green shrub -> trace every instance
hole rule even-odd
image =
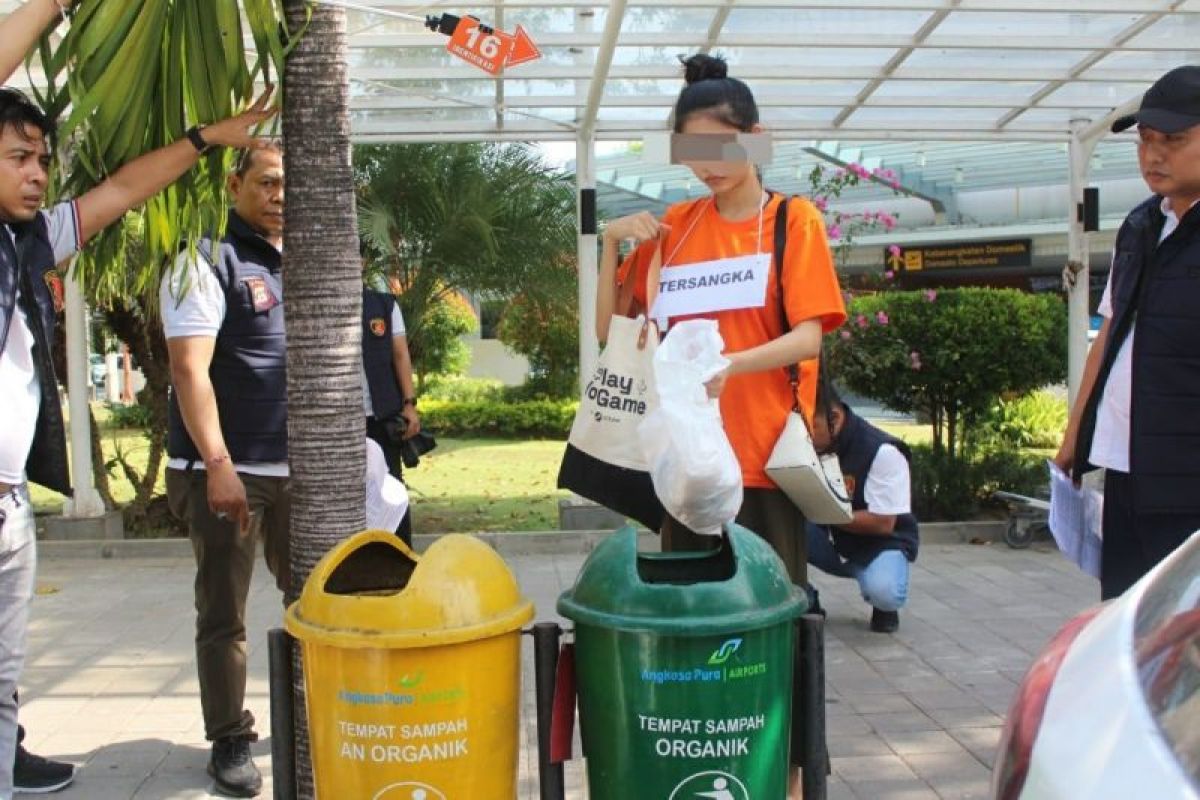
[[[1066,427],[1068,414],[1066,398],[1059,393],[1043,389],[1009,400],[1001,399],[982,417],[973,435],[979,443],[994,447],[1003,446],[1023,448],[1055,448],[1060,444]]]
[[[117,429],[131,429],[148,430],[152,422],[151,413],[149,408],[136,403],[128,404],[107,402],[106,406],[109,414],[108,423],[110,427]]]
[[[1010,289],[964,288],[943,290],[888,292],[853,299],[849,307],[849,323],[829,338],[827,345],[832,376],[850,389],[898,411],[927,415],[934,425],[934,446],[956,457],[971,428],[1001,396],[1024,393],[1063,380],[1066,369],[1066,306],[1057,296],[1025,293]]]
[[[429,376],[422,395],[422,401],[430,401],[434,400],[460,402],[501,401],[505,395],[505,388],[502,382],[496,379],[472,378],[459,375],[438,374]]]
[[[578,405],[578,401],[535,400],[511,403],[490,401],[457,402],[432,400],[421,404],[422,425],[441,435],[456,437],[484,436],[557,438],[565,439],[570,430]]]
[[[1045,491],[1047,476],[1044,458],[1011,449],[973,450],[959,458],[953,458],[944,450],[936,450],[928,444],[912,445],[912,509],[920,521],[971,519],[993,504],[992,496],[995,491],[1002,490],[1036,497]]]

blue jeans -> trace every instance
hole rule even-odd
[[[906,604],[909,580],[909,562],[902,551],[893,549],[881,551],[866,567],[860,566],[841,557],[836,551],[828,527],[807,523],[808,563],[833,576],[857,579],[864,600],[881,611],[897,611]]]
[[[0,496],[0,513],[4,518],[0,525],[0,800],[10,800],[12,793],[12,772],[17,741],[17,707],[15,694],[24,659],[28,613],[33,594],[36,565],[35,522],[27,488],[23,484]]]

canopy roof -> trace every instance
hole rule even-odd
[[[677,55],[706,51],[726,56],[733,76],[745,79],[757,95],[764,122],[779,140],[1066,140],[1071,119],[1101,120],[1111,109],[1141,95],[1152,81],[1173,66],[1199,61],[1200,0],[818,0],[800,5],[794,0],[614,0],[607,4],[578,0],[499,0],[491,5],[412,5],[401,0],[327,0],[347,7],[355,133],[358,140],[403,141],[576,139],[591,132],[597,140],[637,139],[648,131],[662,131],[682,80]],[[397,14],[470,14],[507,32],[524,25],[541,49],[542,59],[510,68],[495,78],[446,51],[447,38]]]

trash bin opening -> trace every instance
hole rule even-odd
[[[406,588],[416,566],[415,562],[391,544],[384,542],[370,542],[357,549],[333,570],[325,584],[325,593],[340,595],[381,595],[394,594]]]
[[[734,577],[737,568],[728,537],[722,534],[719,546],[713,550],[701,551],[678,551],[666,553],[639,553],[637,557],[637,571],[641,581],[652,584],[662,584],[685,585],[698,583],[727,581]]]

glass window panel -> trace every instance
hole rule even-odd
[[[1176,51],[1151,52],[1145,51],[1121,51],[1110,53],[1090,68],[1088,74],[1107,75],[1112,72],[1139,73],[1128,77],[1134,80],[1141,78],[1146,81],[1145,88],[1162,74],[1169,70],[1182,64],[1195,62],[1196,56],[1194,51],[1180,50]]]
[[[857,36],[872,35],[909,35],[915,33],[931,14],[925,11],[887,11],[873,10],[867,13],[859,9],[829,10],[742,8],[735,6],[729,16],[723,31],[731,34],[776,33],[791,31],[802,32],[806,35],[834,36],[845,34]]]
[[[913,70],[929,71],[933,70],[942,71],[946,74],[966,77],[983,70],[1017,69],[1043,71],[1049,78],[1057,71],[1063,71],[1077,64],[1084,57],[1079,51],[980,49],[944,49],[928,48],[916,50],[901,66],[896,73],[900,77]]]
[[[1042,102],[1043,104],[1088,107],[1110,108],[1119,105],[1132,97],[1140,96],[1146,89],[1145,84],[1129,83],[1101,83],[1075,82],[1067,84],[1048,95]]]
[[[347,62],[352,72],[357,68],[418,67],[433,67],[461,63],[461,60],[449,53],[443,46],[417,47],[379,47],[350,49],[347,53]]]
[[[578,8],[538,7],[506,7],[504,15],[504,30],[513,32],[518,24],[522,25],[536,42],[539,34],[561,34],[579,31],[602,31],[606,23],[607,9],[592,7]]]
[[[786,71],[797,78],[803,78],[806,69],[819,70],[823,76],[831,69],[848,68],[881,69],[896,52],[893,48],[853,48],[831,49],[793,48],[722,48],[720,52],[728,59],[733,72],[738,67],[774,67],[783,72],[786,64]]]
[[[620,66],[652,66],[657,68],[665,66],[672,68],[679,67],[678,55],[692,53],[699,49],[702,44],[703,32],[697,34],[697,40],[695,46],[663,46],[659,47],[641,46],[618,46],[614,48],[613,65]],[[679,72],[682,79],[682,67]]]
[[[627,33],[648,33],[659,32],[682,33],[694,32],[698,39],[703,39],[714,17],[716,9],[710,8],[685,8],[643,7],[629,6],[626,11],[621,30]]]
[[[814,126],[822,126],[829,125],[841,110],[841,107],[785,107],[761,109],[761,115],[764,126],[769,130],[774,122],[789,127],[799,127],[798,123]]]
[[[907,128],[947,128],[978,127],[984,124],[993,123],[1002,115],[995,109],[980,108],[932,108],[921,111],[901,108],[873,108],[869,107],[856,110],[845,124],[849,127],[884,127],[901,132]]]
[[[658,129],[665,129],[670,108],[666,107],[659,108],[649,107],[601,107],[598,112],[598,119],[606,121],[635,121],[641,123],[645,122],[654,123]]]
[[[934,36],[1012,36],[1016,37],[1034,35],[1040,37],[1100,37],[1111,38],[1138,20],[1142,15],[1134,13],[1095,14],[1087,13],[1047,13],[954,11],[935,30]]]
[[[872,98],[902,100],[908,98],[939,98],[951,104],[959,100],[967,100],[977,103],[987,102],[1000,106],[1007,106],[1024,102],[1042,87],[1043,83],[1025,82],[991,82],[919,81],[897,80],[886,82],[873,93]]]
[[[1194,48],[1197,36],[1200,35],[1200,17],[1193,15],[1173,15],[1160,20],[1130,40],[1130,46],[1151,46],[1160,47],[1176,45],[1182,49],[1190,47]],[[1187,60],[1190,63],[1195,61],[1194,57]]]

